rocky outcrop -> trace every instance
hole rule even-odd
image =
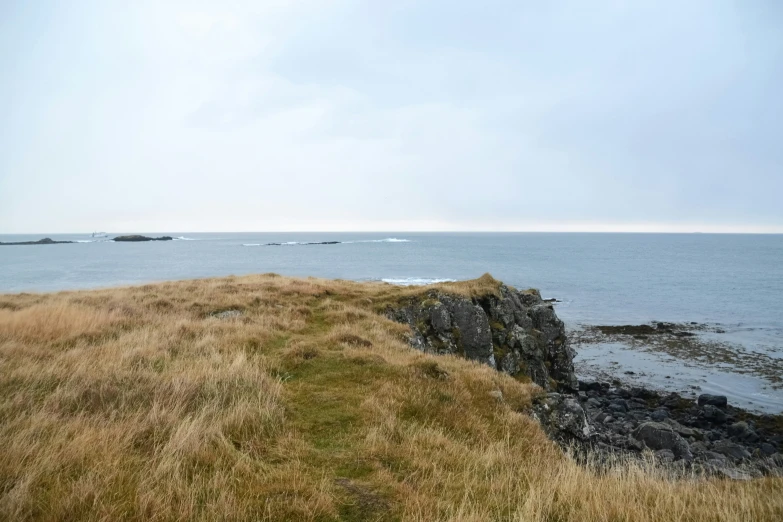
[[[139,235],[128,235],[126,236],[119,236],[114,238],[113,241],[118,242],[135,242],[158,241],[169,241],[174,239],[169,236],[163,236],[155,238]]]
[[[397,321],[409,324],[412,330],[411,343],[414,347],[428,353],[460,355],[485,364],[516,377],[528,377],[547,391],[576,391],[577,383],[572,362],[574,354],[568,343],[563,323],[555,314],[552,303],[544,301],[537,290],[518,291],[500,283],[497,294],[474,298],[461,297],[434,290],[389,312],[390,317]]]
[[[45,238],[35,241],[13,242],[5,242],[7,243],[0,242],[0,246],[23,245],[40,245],[63,244],[67,244],[74,243],[71,241],[56,241],[49,238]]]
[[[703,395],[694,400],[672,393],[661,393],[638,387],[626,388],[603,382],[576,382],[572,360],[575,354],[566,337],[563,323],[557,317],[551,303],[543,300],[536,290],[519,291],[501,284],[495,294],[470,299],[432,290],[388,311],[388,316],[411,327],[410,344],[427,353],[461,355],[517,377],[528,377],[547,391],[534,401],[532,413],[550,438],[578,450],[588,463],[603,455],[610,464],[615,453],[630,456],[652,451],[661,464],[741,480],[769,474],[783,476],[783,416],[757,415],[729,405],[725,396]]]

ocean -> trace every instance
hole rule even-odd
[[[517,288],[537,287],[545,298],[557,298],[556,311],[570,329],[599,324],[639,324],[651,321],[694,322],[720,326],[725,341],[734,344],[738,350],[761,353],[778,360],[783,358],[783,235],[656,234],[539,233],[159,233],[147,235],[170,235],[179,239],[165,242],[116,243],[79,234],[49,235],[52,239],[81,241],[73,244],[0,247],[0,293],[37,292],[106,287],[170,280],[269,272],[285,275],[384,281],[400,285],[473,278],[487,272]],[[759,380],[738,396],[746,404],[767,410],[783,410],[783,394]],[[681,387],[690,379],[697,380],[699,390],[717,389],[702,376],[687,374],[677,382]],[[36,240],[44,235],[0,235],[1,242]],[[626,360],[619,370],[643,363],[624,354]],[[733,384],[720,377],[718,390]],[[308,245],[302,243],[332,241],[340,244]],[[591,362],[601,365],[603,351]],[[706,374],[719,375],[720,368]]]

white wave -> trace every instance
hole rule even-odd
[[[384,282],[395,285],[404,286],[418,286],[439,283],[452,282],[456,282],[456,279],[446,278],[428,278],[410,277],[408,278],[384,278],[380,280]]]
[[[258,243],[245,243],[247,244],[243,244],[241,245],[247,247],[251,247],[262,246]]]
[[[358,243],[398,243],[411,242],[407,239],[391,238],[386,238],[384,239],[360,240],[348,241],[343,242],[347,244]]]
[[[88,243],[97,242],[94,240],[76,240],[73,242],[80,243]]]
[[[196,241],[199,239],[184,237],[186,236],[181,236],[173,238],[175,240],[192,241]]]

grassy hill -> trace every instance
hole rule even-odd
[[[407,327],[384,318],[383,309],[423,290],[378,284],[289,278],[266,274],[81,292],[0,295],[0,520],[260,520],[649,521],[758,521],[783,519],[783,480],[770,478],[744,482],[698,478],[674,480],[652,466],[628,463],[600,474],[580,466],[561,452],[526,413],[540,388],[469,361],[453,357],[424,355],[407,346]],[[497,282],[488,276],[469,282],[439,285],[443,291],[472,296],[497,291]]]

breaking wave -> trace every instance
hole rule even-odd
[[[439,283],[452,282],[456,282],[456,279],[446,278],[431,278],[411,277],[406,278],[384,278],[380,280],[384,282],[395,285],[404,286],[418,286]]]
[[[400,243],[411,242],[407,239],[389,238],[383,239],[361,240],[348,241],[342,242],[347,244],[356,243]]]
[[[354,244],[359,243],[402,243],[409,242],[411,240],[394,238],[387,238],[383,239],[360,240],[346,241],[324,241],[304,242],[290,241],[286,242],[258,243],[243,243],[242,246],[250,247],[261,246],[295,246],[299,245],[303,246],[318,245]]]

